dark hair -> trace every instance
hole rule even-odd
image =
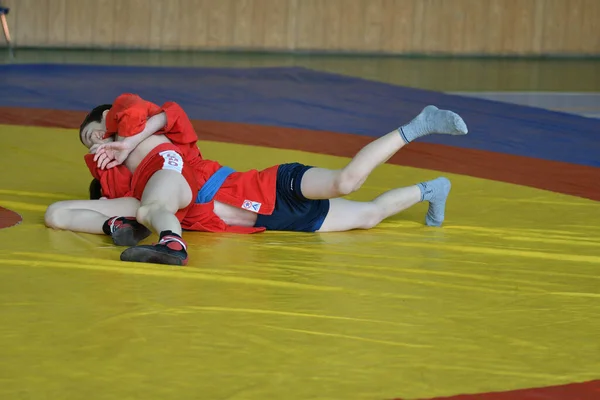
[[[103,114],[103,112],[112,108],[112,104],[104,104],[96,107],[91,110],[87,115],[80,126],[79,131],[79,137],[82,142],[81,134],[86,125],[92,122],[101,122]],[[90,183],[89,188],[89,194],[91,200],[96,200],[102,198],[102,189],[100,181],[94,178]]]
[[[81,134],[83,130],[89,123],[94,122],[101,122],[102,118],[103,112],[112,108],[112,104],[104,104],[96,107],[90,111],[85,118],[80,126],[79,131],[80,141],[81,139]]]
[[[100,181],[96,179],[93,179],[90,184],[89,189],[90,199],[93,200],[97,200],[101,198],[102,196],[102,190]]]

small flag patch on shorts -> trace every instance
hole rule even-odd
[[[254,202],[249,200],[245,200],[243,203],[242,208],[250,211],[258,213],[260,209],[262,204],[258,202]]]

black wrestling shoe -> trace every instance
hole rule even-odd
[[[159,243],[151,245],[142,245],[131,247],[122,252],[120,257],[121,261],[151,263],[171,265],[184,266],[188,264],[188,257],[186,249],[186,244],[180,236],[169,231],[162,231]]]
[[[114,244],[118,246],[136,246],[141,241],[151,235],[151,231],[141,224],[134,217],[114,217],[107,220],[104,224],[103,229],[104,233],[112,237]]]

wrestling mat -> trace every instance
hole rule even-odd
[[[340,399],[600,399],[600,159],[599,120],[524,106],[396,86],[300,68],[219,69],[215,68],[155,68],[61,65],[0,65],[0,171],[0,399]],[[325,234],[271,233],[239,235],[185,233],[190,247],[190,265],[183,268],[119,262],[120,251],[107,237],[50,230],[43,225],[43,212],[54,200],[86,198],[89,179],[76,129],[88,109],[131,91],[157,103],[171,100],[180,103],[196,125],[203,155],[239,170],[295,161],[331,168],[341,167],[362,145],[408,121],[429,103],[461,113],[471,132],[465,137],[430,136],[408,146],[377,170],[353,198],[367,200],[386,190],[445,175],[454,182],[443,229],[424,227],[425,204],[420,204],[372,230]]]

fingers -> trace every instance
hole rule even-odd
[[[113,160],[113,161],[109,163],[106,167],[106,169],[108,169],[118,166],[120,163],[119,164],[118,160]]]
[[[98,168],[102,169],[102,164],[106,158],[106,154],[102,153],[96,153],[95,160],[97,164]]]
[[[95,163],[102,154],[106,154],[106,150],[101,146],[103,145],[96,145],[94,146],[98,146],[95,150],[95,154],[94,159]]]
[[[105,154],[105,153],[103,149],[96,149],[96,151],[94,157],[94,162],[97,162],[100,157]]]
[[[106,147],[103,146],[105,145],[100,145],[96,151],[94,158],[94,162],[98,162],[99,159],[103,158],[107,158],[111,159],[113,158]]]
[[[111,168],[121,164],[125,160],[119,160],[119,158],[126,158],[119,152],[119,148],[123,146],[116,142],[114,143],[107,143],[99,145],[95,149],[94,157],[94,161],[100,169]]]
[[[111,160],[111,158],[107,155],[105,151],[99,150],[96,154],[94,159],[97,164],[97,168],[104,169],[106,166]]]
[[[102,159],[100,167],[102,169],[106,169],[106,166],[111,162],[111,158],[109,158],[106,154],[105,157]]]

